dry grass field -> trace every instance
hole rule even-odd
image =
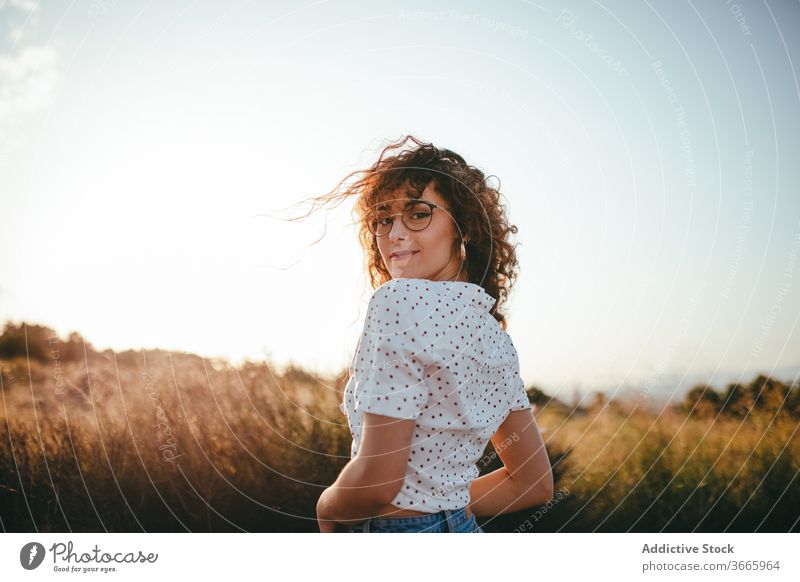
[[[0,526],[7,532],[261,531],[266,532],[316,532],[315,507],[317,497],[347,462],[351,436],[338,406],[347,376],[320,379],[294,367],[277,374],[267,363],[247,363],[239,367],[189,354],[160,351],[97,352],[76,335],[63,342],[44,327],[7,327],[0,341]],[[721,396],[709,390],[694,389],[683,404],[654,412],[642,405],[598,398],[590,406],[569,406],[531,386],[529,391],[554,469],[557,493],[549,505],[479,520],[487,532],[569,531],[706,532],[798,531],[800,512],[800,461],[798,389],[761,376],[746,386],[735,386]],[[478,466],[483,474],[500,466],[490,443]]]

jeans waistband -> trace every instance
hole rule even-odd
[[[429,526],[441,522],[445,523],[448,531],[453,532],[466,521],[471,519],[472,513],[467,506],[463,508],[443,510],[438,512],[419,516],[391,517],[377,517],[371,518],[361,523],[356,526],[359,531],[368,532],[371,525],[378,523],[404,525],[415,525],[421,527]]]

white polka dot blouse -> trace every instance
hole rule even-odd
[[[353,438],[350,455],[355,457],[359,446],[364,413],[368,412],[401,419],[415,419],[415,424],[404,482],[392,503],[395,507],[433,513],[446,509],[458,509],[470,504],[469,485],[479,474],[478,462],[491,438],[510,411],[531,408],[519,371],[518,355],[510,337],[489,312],[495,301],[480,285],[456,281],[431,281],[426,279],[401,278],[390,280],[375,290],[369,302],[364,327],[349,369],[349,376],[340,410],[346,415]]]

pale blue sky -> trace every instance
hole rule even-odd
[[[291,359],[325,373],[345,366],[353,351],[369,294],[348,203],[297,224],[270,218],[305,197],[323,194],[349,171],[372,163],[382,140],[410,133],[461,153],[470,163],[499,178],[512,223],[517,224],[521,273],[509,307],[509,331],[520,353],[523,379],[553,391],[634,385],[707,372],[769,371],[800,365],[800,216],[798,82],[800,6],[799,2],[568,2],[558,3],[374,2],[254,3],[87,1],[42,3],[0,0],[0,319],[44,324],[62,333],[77,330],[98,348],[156,347],[232,357]]]

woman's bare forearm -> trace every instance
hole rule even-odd
[[[505,467],[501,468],[475,479],[470,486],[470,495],[471,499],[470,508],[476,516],[484,516],[499,515],[545,504],[551,497],[548,481],[544,478],[534,484],[513,479]]]

